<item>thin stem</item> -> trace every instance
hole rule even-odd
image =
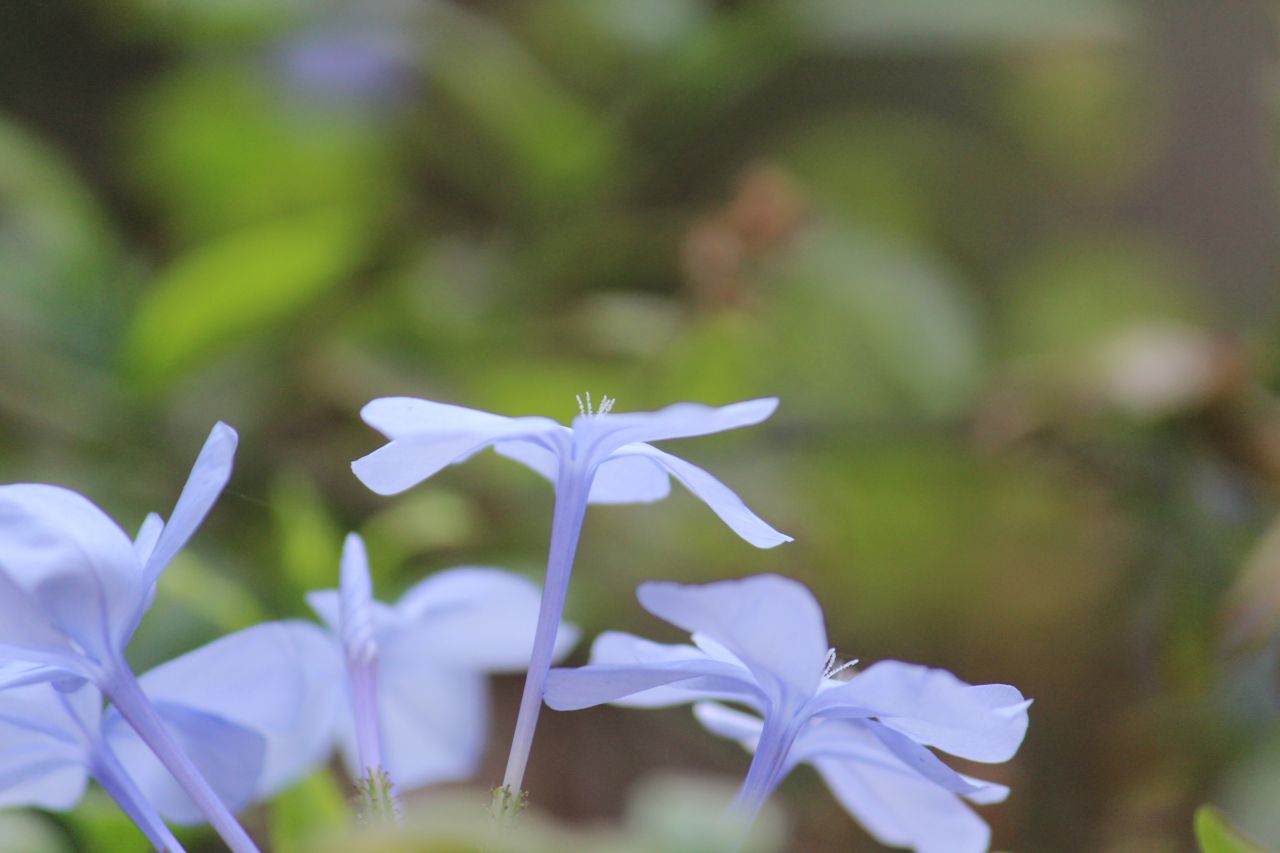
[[[105,743],[99,743],[93,751],[90,770],[93,776],[145,835],[155,848],[166,853],[185,853],[184,848],[174,836],[161,817],[146,799]]]
[[[124,663],[117,665],[102,686],[109,699],[180,785],[233,853],[260,853],[253,841],[182,749],[139,685],[135,677]]]
[[[781,715],[768,715],[765,720],[748,773],[732,804],[731,808],[748,822],[753,822],[759,811],[777,785],[795,736],[794,731],[784,723]]]
[[[379,771],[382,767],[381,742],[377,703],[376,664],[371,661],[356,661],[348,660],[347,669],[351,693],[352,709],[356,735],[357,759],[364,773]]]
[[[554,654],[555,640],[561,620],[574,559],[587,506],[587,499],[591,484],[589,476],[584,477],[575,469],[571,460],[562,460],[557,488],[547,566],[531,657],[504,779],[503,787],[517,802],[521,802],[523,779],[543,699],[547,677]]]

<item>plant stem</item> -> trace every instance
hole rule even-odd
[[[748,822],[752,822],[780,780],[781,772],[795,737],[794,731],[782,722],[778,714],[765,717],[763,726],[748,773],[732,804],[731,808]]]
[[[591,484],[589,476],[582,476],[571,460],[562,460],[556,495],[546,572],[531,657],[504,779],[503,787],[516,802],[523,802],[523,780],[542,703],[548,673],[554,656],[555,640],[561,620],[571,572],[587,506],[587,499]]]
[[[141,688],[132,672],[122,662],[117,664],[102,686],[109,699],[185,791],[213,828],[234,853],[260,853],[255,844],[180,746]]]
[[[184,849],[160,816],[137,787],[105,743],[100,743],[93,751],[90,770],[94,777],[144,834],[156,849],[168,853],[185,853]]]

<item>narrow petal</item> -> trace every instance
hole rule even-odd
[[[749,750],[753,750],[763,728],[763,720],[757,716],[731,708],[717,702],[698,702],[693,709],[695,717],[704,728],[719,736],[736,741]]]
[[[456,432],[413,432],[394,438],[391,442],[352,464],[353,471],[366,486],[378,494],[389,495],[401,492],[432,476],[451,464],[465,460],[478,451],[496,442],[541,435],[561,428],[559,424],[544,418],[498,418],[496,422],[477,428]]]
[[[694,495],[701,500],[737,534],[752,545],[761,548],[771,548],[783,543],[792,541],[792,537],[778,531],[750,510],[732,490],[704,469],[677,457],[646,445],[636,444],[620,448],[606,465],[618,462],[627,457],[645,458],[660,466],[676,478]]]
[[[157,711],[181,746],[222,801],[233,811],[241,810],[252,801],[265,758],[266,746],[264,738],[258,733],[213,714],[159,700],[153,700]],[[169,821],[189,825],[204,822],[204,815],[132,729],[116,712],[110,711],[104,721],[104,728],[110,747],[149,802]]]
[[[909,737],[895,730],[874,721],[863,721],[864,726],[892,752],[899,760],[923,777],[943,788],[954,793],[969,795],[976,794],[982,789],[983,785],[971,782],[945,764],[932,752]]]
[[[706,435],[757,424],[767,419],[777,408],[778,398],[763,398],[716,407],[693,403],[677,403],[657,411],[578,416],[573,423],[575,441],[591,460],[602,461],[623,445]]]
[[[161,516],[157,513],[152,512],[147,515],[134,540],[134,548],[139,564],[145,566],[154,550],[164,528],[164,522]]]
[[[71,490],[40,484],[21,484],[0,487],[0,644],[54,647],[72,639],[89,655],[100,660],[114,653],[134,609],[144,596],[139,565],[130,538],[94,504]]]
[[[234,429],[219,421],[211,431],[192,468],[187,481],[145,564],[144,573],[144,584],[149,587],[198,528],[222,492],[230,477],[239,436]]]
[[[450,433],[500,431],[511,418],[483,411],[411,397],[388,397],[372,400],[361,409],[361,418],[369,425],[391,440],[422,432],[435,432]]]
[[[727,665],[711,661],[674,661],[664,664],[640,665],[610,664],[590,665],[574,669],[552,669],[548,676],[544,697],[546,704],[556,710],[577,710],[601,704],[610,703],[640,707],[655,707],[707,699],[741,697],[742,701],[760,702],[759,693],[755,687],[741,678],[740,673]],[[679,690],[657,690],[670,685],[678,686]]]
[[[842,685],[825,690],[810,703],[809,713],[826,717],[849,716],[875,716],[880,722],[927,746],[932,746],[954,755],[982,762],[1001,762],[1013,757],[1022,741],[1029,723],[1026,710],[1029,703],[1016,688],[1006,685],[968,685],[947,671],[894,661],[880,661]]]
[[[344,681],[337,646],[317,625],[300,621],[264,623],[226,636],[149,671],[139,681],[152,700],[213,717],[262,737],[261,773],[255,772],[254,799],[269,797],[322,763],[333,747],[340,702],[345,702]]]
[[[690,667],[705,665],[716,667],[712,677],[700,677],[651,688],[628,696],[614,703],[629,707],[662,707],[714,699],[739,702],[761,710],[767,701],[751,673],[736,658],[711,656],[696,646],[660,644],[621,632],[604,632],[598,636],[592,647],[590,665],[617,664],[628,666],[659,667],[664,665],[682,663]]]
[[[358,534],[350,533],[345,540],[340,566],[340,622],[339,631],[347,661],[372,662],[378,652],[374,624],[372,590],[367,553],[362,539]]]
[[[519,671],[528,668],[541,597],[541,587],[526,578],[500,569],[484,567],[459,567],[437,573],[411,587],[401,598],[395,609],[407,627],[402,636],[390,641],[397,647],[386,651],[393,655],[402,647],[414,655],[429,654],[432,663],[442,666],[495,671]],[[557,659],[566,654],[576,641],[577,631],[573,625],[562,624],[557,635],[555,653]]]
[[[886,845],[912,848],[919,853],[987,853],[991,832],[987,825],[954,794],[919,776],[863,763],[822,756],[812,762],[838,800],[877,840]]]
[[[765,574],[742,579],[716,582],[697,586],[663,582],[642,583],[636,593],[642,605],[653,614],[692,633],[700,633],[723,645],[749,668],[764,689],[780,702],[797,703],[812,695],[821,679],[827,647],[825,627],[820,607],[808,589],[796,581],[781,576]]]

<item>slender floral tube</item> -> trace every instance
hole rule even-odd
[[[752,822],[782,776],[787,756],[795,739],[795,732],[786,726],[783,719],[778,717],[767,717],[764,723],[748,773],[732,804],[732,808],[748,822]]]
[[[550,546],[543,590],[530,661],[505,775],[503,787],[514,797],[520,798],[523,788],[523,779],[544,695],[547,677],[554,656],[555,640],[561,620],[574,559],[585,515],[591,480],[574,472],[571,461],[562,461],[557,487]]]
[[[160,816],[133,782],[125,770],[105,744],[101,744],[94,750],[91,760],[90,772],[119,806],[141,830],[156,849],[165,853],[185,853],[184,849]]]
[[[182,749],[142,690],[134,674],[121,663],[104,682],[103,691],[115,707],[173,776],[222,839],[234,853],[260,853],[256,845]]]

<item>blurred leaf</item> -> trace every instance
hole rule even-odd
[[[270,838],[272,853],[301,853],[313,849],[314,843],[326,837],[346,832],[350,824],[350,812],[346,795],[332,773],[322,770],[312,774],[273,799],[270,808]]]
[[[307,591],[334,587],[337,583],[339,557],[342,545],[343,533],[327,508],[314,483],[302,471],[291,469],[280,474],[273,483],[269,500],[275,521],[281,552],[280,566],[291,585],[290,596],[296,596]]]
[[[471,504],[461,496],[440,486],[428,490],[420,490],[410,493],[378,513],[363,526],[362,532],[369,540],[371,570],[375,577],[387,570],[401,565],[412,556],[438,549],[454,547],[473,540],[478,531],[479,523]],[[334,572],[337,565],[335,555]]]
[[[1185,320],[1195,324],[1203,321],[1203,311],[1189,295],[1186,268],[1175,251],[1152,241],[1125,235],[1102,235],[1090,239],[1056,240],[1015,268],[1009,280],[1004,313],[1010,361],[1018,368],[1031,368],[1040,378],[1078,382],[1082,379],[1095,380],[1099,352],[1116,340],[1117,335],[1138,324],[1156,320]]]
[[[200,64],[170,74],[145,93],[132,115],[132,171],[147,193],[164,205],[164,224],[182,237],[217,235],[273,215],[339,205],[367,213],[385,205],[389,182],[385,141],[361,114],[312,106],[267,77],[246,72],[243,67]]]
[[[1116,193],[1129,188],[1132,181],[1149,170],[1156,150],[1150,106],[1143,93],[1143,74],[1129,51],[1111,46],[1090,45],[1053,51],[1029,51],[1009,73],[998,107],[1007,124],[1022,138],[1037,160],[1058,178],[1051,190],[1056,193]]]
[[[261,332],[304,307],[352,273],[362,258],[365,223],[341,209],[297,215],[250,228],[193,250],[162,273],[142,302],[129,332],[125,355],[132,377],[142,389],[153,390],[176,381],[188,369],[254,333]]]
[[[299,18],[309,5],[299,0],[96,0],[97,4],[110,8],[121,18],[129,20],[132,35],[147,34],[160,39],[194,43],[257,40]]]
[[[18,810],[10,810],[0,814],[0,839],[6,850],[19,851],[23,853],[70,853],[72,848],[69,842],[52,822],[46,817],[34,811]]]
[[[139,829],[111,798],[103,790],[92,786],[70,816],[73,831],[78,841],[78,849],[116,853],[145,853],[153,848]],[[11,846],[8,837],[4,837],[5,849],[25,852],[26,848]]]
[[[1258,645],[1275,635],[1280,628],[1280,517],[1277,517],[1265,531],[1248,556],[1235,582],[1226,594],[1224,605],[1225,641],[1235,650]]]
[[[1122,5],[1108,0],[967,0],[957,3],[950,0],[897,0],[891,3],[849,3],[842,0],[798,0],[787,7],[815,43],[841,49],[889,49],[899,53],[906,50],[934,53],[945,50],[981,48],[1000,43],[1069,39],[1096,39],[1113,37],[1128,25]]]
[[[116,260],[117,248],[108,220],[85,183],[50,145],[0,117],[0,267],[4,272],[6,287],[0,290],[0,296],[10,296],[13,287],[40,304],[68,312],[87,298],[101,311],[100,289],[109,266]]]
[[[616,139],[607,127],[556,83],[517,42],[468,9],[450,4],[438,4],[432,8],[432,24],[435,34],[431,59],[433,78],[511,160],[525,200],[539,207],[570,208],[585,196],[599,190],[621,165]],[[474,148],[458,153],[475,155]],[[472,172],[483,179],[483,172]]]
[[[158,588],[158,594],[177,603],[205,619],[224,634],[273,618],[271,614],[265,611],[258,601],[237,579],[219,573],[202,560],[189,553],[180,553],[165,571],[164,582]]]
[[[795,376],[807,364],[840,368],[824,374],[834,386],[814,376],[803,389],[825,399],[828,408],[847,402],[849,390],[838,384],[877,379],[894,403],[933,417],[946,417],[963,411],[982,382],[983,368],[977,311],[961,284],[933,258],[918,249],[897,246],[834,225],[814,229],[794,245],[774,276],[778,351],[773,354],[785,372]]]
[[[1230,826],[1220,811],[1210,805],[1200,806],[1195,815],[1195,834],[1201,853],[1268,853],[1264,848],[1248,840]]]

